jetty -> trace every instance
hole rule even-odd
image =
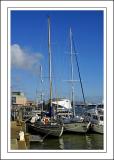
[[[22,121],[11,121],[11,150],[25,150],[30,148],[30,142],[35,142],[33,141],[38,142],[43,142],[43,141],[42,137],[41,137],[37,135],[30,135],[30,134],[26,132],[26,126],[24,122]],[[21,140],[19,135],[21,131],[23,134],[24,132],[24,136],[23,140]]]

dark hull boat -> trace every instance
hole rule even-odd
[[[63,125],[62,124],[54,123],[44,124],[40,122],[36,122],[33,124],[29,122],[30,123],[26,123],[27,127],[28,130],[31,131],[35,131],[36,133],[40,133],[46,136],[49,136],[47,135],[51,136],[60,137],[62,135],[63,131]]]
[[[52,135],[50,136],[60,137],[62,135],[63,131],[63,124],[59,123],[56,119],[54,115],[55,115],[54,112],[54,110],[52,104],[52,76],[51,69],[52,71],[51,66],[51,46],[50,41],[51,43],[50,36],[50,19],[48,16],[48,44],[49,60],[49,74],[50,90],[50,104],[49,102],[50,108],[49,114],[48,116],[46,115],[42,117],[40,118],[42,119],[37,119],[37,117],[32,117],[31,121],[26,122],[26,123],[28,130],[32,129],[33,130],[37,132],[38,133],[42,133],[46,135],[44,136]]]

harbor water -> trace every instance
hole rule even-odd
[[[57,138],[47,137],[42,143],[38,142],[31,142],[30,145],[30,149],[37,150],[103,150],[103,135],[101,134],[91,133],[81,134],[67,133],[66,135],[66,133],[61,136],[63,137]]]

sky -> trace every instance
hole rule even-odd
[[[76,11],[59,11],[39,11],[25,10],[16,11],[12,10],[11,13],[11,89],[14,91],[23,91],[29,100],[40,100],[41,91],[44,95],[44,99],[49,99],[49,64],[48,41],[48,16],[50,17],[51,25],[51,40],[52,62],[52,78],[53,94],[53,98],[71,98],[71,83],[67,81],[71,79],[70,47],[69,31],[71,27],[75,43],[80,70],[82,81],[84,91],[87,102],[102,102],[103,98],[103,11],[89,11],[80,10]],[[82,95],[79,81],[78,81],[73,84],[74,86],[74,93],[75,101],[82,101]],[[73,55],[74,80],[79,80],[77,69],[75,58],[75,53]],[[40,66],[42,66],[42,80],[41,82],[40,70]]]

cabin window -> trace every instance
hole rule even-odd
[[[100,116],[100,120],[103,121],[103,116]]]
[[[88,115],[89,116],[91,117],[91,114],[89,112]]]
[[[93,119],[98,120],[98,117],[94,115],[93,114]]]

